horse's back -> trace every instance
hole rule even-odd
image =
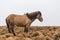
[[[6,19],[9,19],[14,17],[15,15],[16,14],[11,14],[9,15],[8,15]]]
[[[6,21],[8,22],[13,20],[15,16],[15,14],[11,14],[6,17]]]
[[[9,19],[20,18],[18,17],[22,18],[22,15],[11,14],[6,17],[6,19],[7,19],[11,20]]]

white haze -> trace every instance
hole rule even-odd
[[[43,19],[44,19],[43,22],[39,22],[37,19],[30,25],[37,26],[60,26],[60,0],[0,0],[0,25],[6,25],[5,20],[5,19],[9,14],[14,13],[12,14],[17,14],[22,15],[28,12],[28,13],[36,11],[41,11]]]

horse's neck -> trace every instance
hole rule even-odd
[[[31,20],[32,22],[36,20],[34,19]]]
[[[30,20],[35,20],[37,15],[38,14],[33,14],[35,13],[31,14],[26,14]]]

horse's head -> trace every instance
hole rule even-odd
[[[33,22],[36,18],[37,19],[42,22],[43,20],[42,15],[40,11],[35,11],[37,12],[33,12],[29,14],[30,13],[26,13],[26,14],[30,20],[31,19]]]
[[[42,15],[40,11],[35,12],[37,13],[37,18],[41,23],[43,20]]]

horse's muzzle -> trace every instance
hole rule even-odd
[[[43,22],[43,18],[41,16],[40,21],[41,22]]]

